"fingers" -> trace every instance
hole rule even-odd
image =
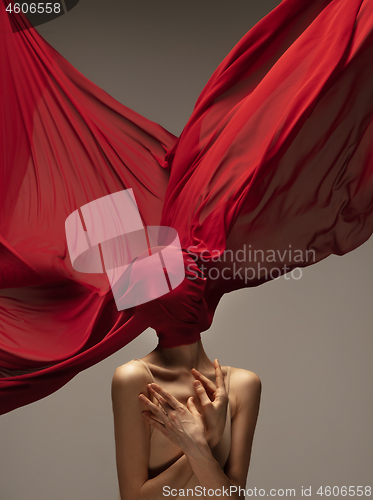
[[[187,407],[190,412],[195,416],[199,416],[201,415],[198,411],[196,407],[194,402],[194,398],[193,397],[189,397],[187,403]]]
[[[181,403],[173,396],[163,389],[159,385],[155,383],[152,383],[147,385],[150,389],[152,393],[160,402],[162,404],[158,397],[161,397],[163,402],[164,401],[173,409],[181,408],[185,408],[185,406]]]
[[[213,395],[217,389],[225,389],[225,382],[220,363],[216,358],[213,363],[215,369],[216,387],[213,382],[194,368],[191,371],[194,377],[201,382],[204,386],[207,392]]]
[[[202,406],[206,406],[206,405],[211,403],[211,401],[206,392],[204,387],[201,382],[197,380],[197,381],[194,382],[194,386]]]
[[[149,424],[160,431],[165,435],[167,436],[167,432],[166,432],[164,424],[162,424],[153,418],[146,412],[144,412],[146,411],[142,412],[142,415]]]
[[[215,372],[217,388],[219,389],[223,388],[224,390],[225,392],[225,389],[226,391],[224,378],[219,361],[216,358],[214,361]]]
[[[159,394],[148,384],[148,388],[153,395],[158,401],[162,407],[162,408],[169,407],[171,407],[170,406],[164,398]]]
[[[191,371],[194,377],[201,382],[204,386],[207,392],[211,394],[211,395],[215,392],[216,388],[215,384],[205,376],[198,371],[194,367]]]
[[[162,422],[163,422],[165,415],[165,411],[162,407],[161,405],[157,405],[155,404],[147,398],[144,394],[139,394],[139,398],[144,404],[147,408],[150,411]]]

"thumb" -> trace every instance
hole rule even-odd
[[[211,401],[206,392],[205,388],[202,384],[201,382],[197,381],[194,382],[194,387],[198,396],[202,406],[204,406],[210,403]]]
[[[194,398],[192,396],[188,398],[187,403],[187,407],[192,414],[200,416],[200,414],[197,409],[194,402]]]

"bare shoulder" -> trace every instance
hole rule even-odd
[[[233,389],[233,385],[242,388],[255,386],[260,387],[261,385],[261,381],[258,375],[252,371],[240,368],[231,367],[231,383]]]
[[[230,391],[232,399],[232,416],[234,416],[238,410],[252,407],[254,405],[258,405],[261,396],[262,384],[258,375],[251,371],[239,368],[232,367],[231,372]]]
[[[115,371],[112,380],[112,394],[120,393],[124,392],[128,394],[133,393],[139,393],[147,391],[147,384],[151,382],[151,377],[145,368],[139,361],[132,360],[120,366]]]

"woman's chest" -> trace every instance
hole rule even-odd
[[[148,471],[149,469],[149,477],[155,477],[168,468],[183,455],[182,450],[168,439],[163,433],[156,429],[152,428],[151,431],[150,441],[149,460]],[[224,467],[229,455],[231,444],[231,408],[229,402],[227,409],[226,422],[222,437],[217,445],[213,448],[213,455],[222,468]]]

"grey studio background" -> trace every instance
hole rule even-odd
[[[217,357],[222,364],[245,368],[257,372],[263,383],[261,408],[254,443],[247,488],[279,489],[294,488],[301,499],[301,488],[312,487],[312,499],[321,498],[316,492],[320,486],[372,486],[373,454],[372,354],[373,350],[372,318],[373,271],[372,266],[373,244],[372,240],[345,257],[333,256],[316,265],[303,270],[301,279],[280,279],[256,288],[239,291],[224,297],[218,309],[211,330],[203,334],[205,349],[211,358]],[[129,2],[120,0],[80,0],[78,6],[62,17],[37,28],[44,38],[85,75],[121,102],[178,135],[189,117],[198,96],[212,72],[248,29],[277,5],[279,1],[195,0],[139,0]],[[79,375],[59,391],[45,399],[0,417],[0,500],[117,500],[118,490],[116,474],[110,392],[111,378],[116,367],[136,357],[142,357],[156,346],[156,334],[149,330],[114,355]]]

